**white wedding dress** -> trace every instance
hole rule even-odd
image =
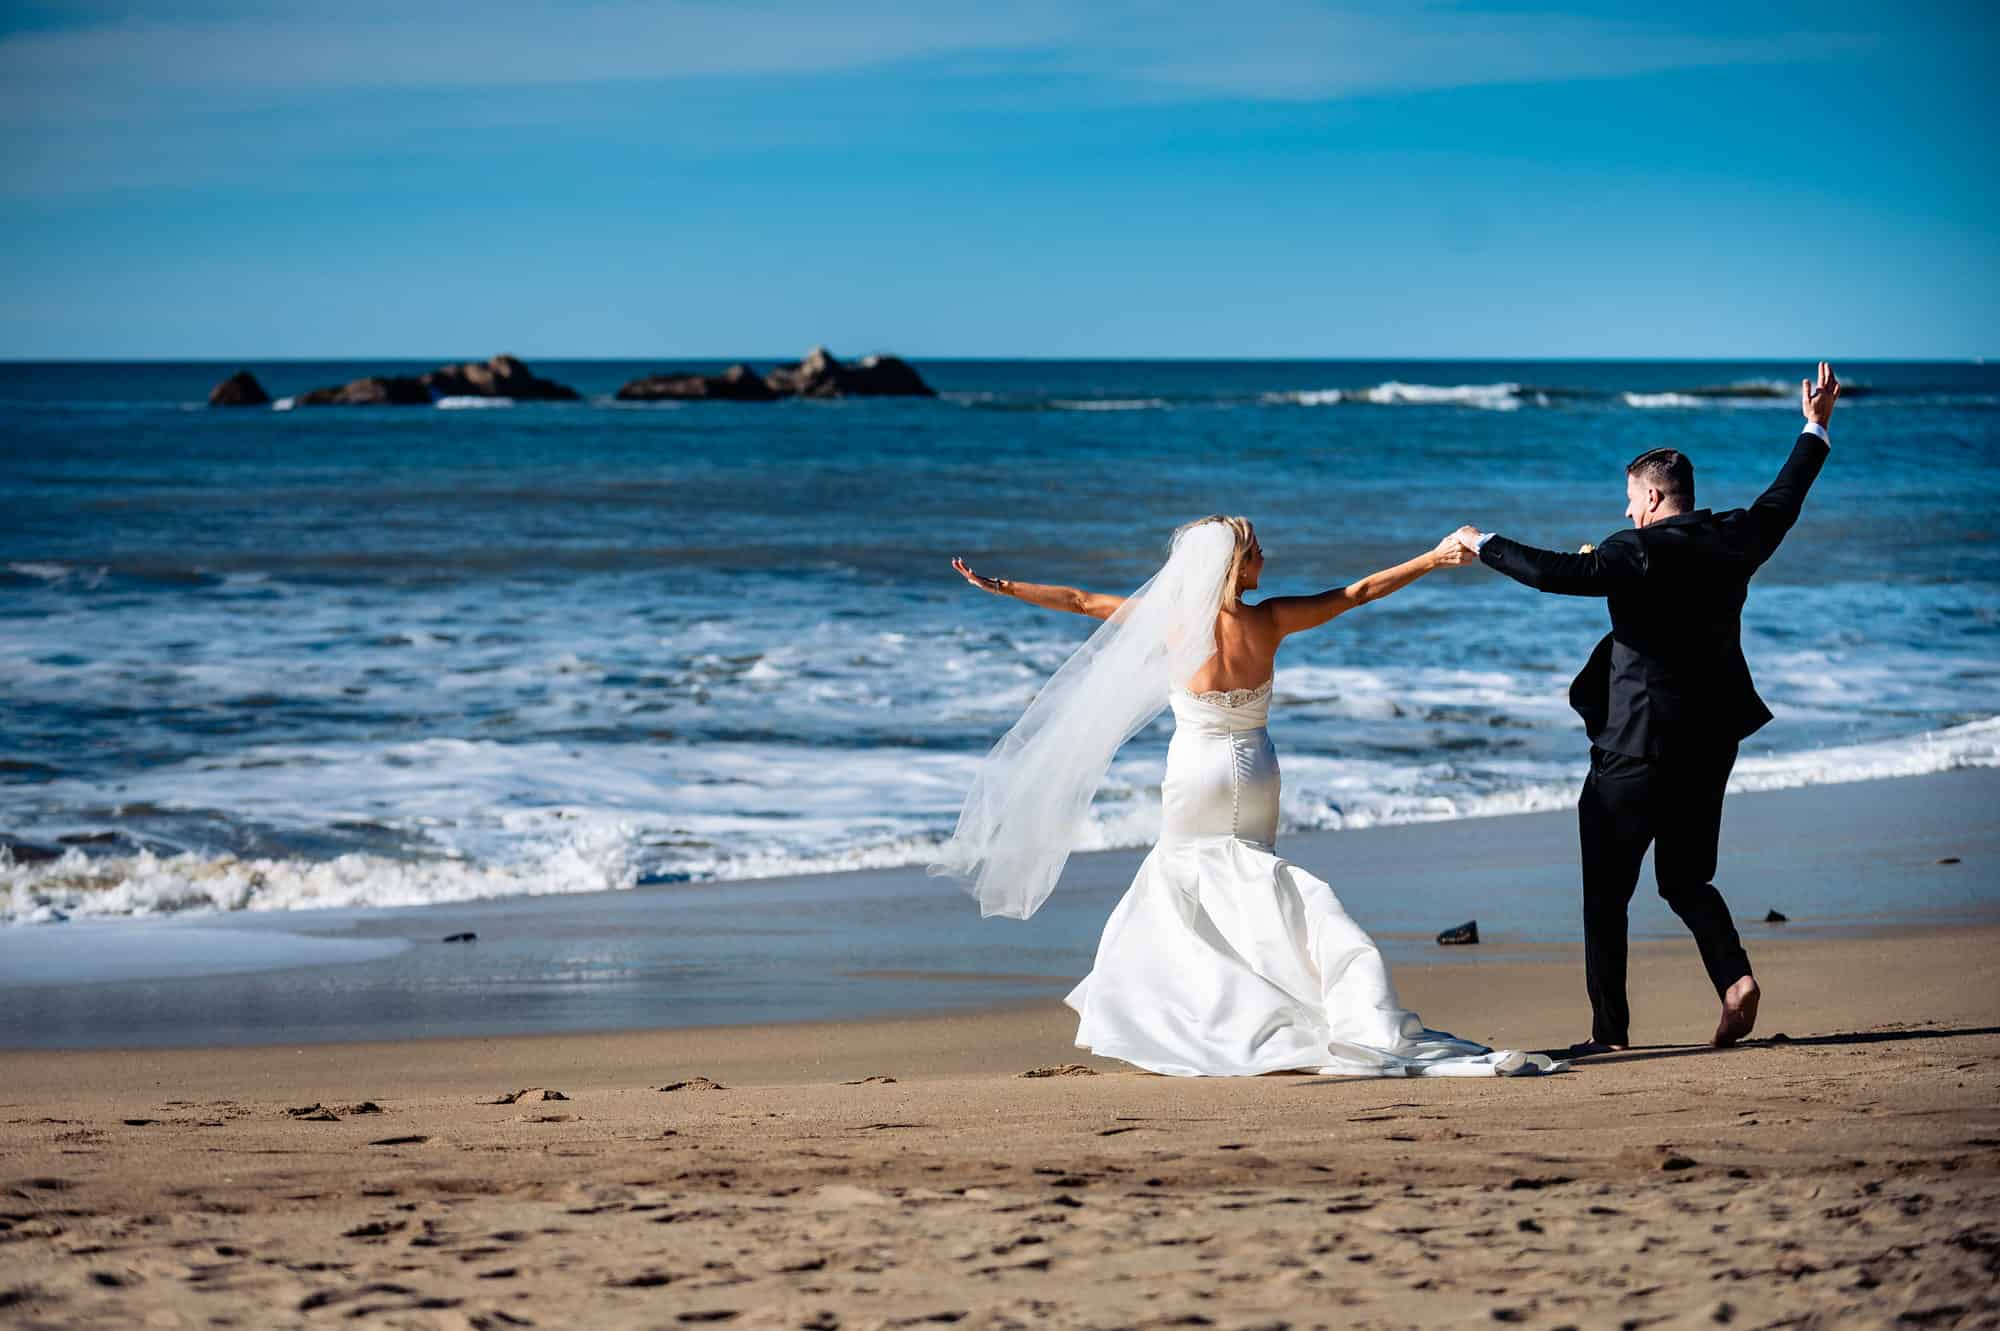
[[[1174,688],[1169,698],[1177,720],[1165,768],[1162,835],[1105,924],[1092,970],[1063,1000],[1080,1015],[1075,1046],[1169,1076],[1247,1076],[1289,1069],[1358,1076],[1484,1076],[1563,1071],[1568,1065],[1542,1055],[1496,1050],[1425,1028],[1416,1014],[1401,1008],[1381,954],[1323,881],[1274,854],[1281,776],[1266,725],[1272,685],[1200,695]]]

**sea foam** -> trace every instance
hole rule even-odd
[[[1506,411],[1518,409],[1522,405],[1521,386],[1515,383],[1438,385],[1391,381],[1361,388],[1300,390],[1267,394],[1261,399],[1267,403],[1309,406],[1330,406],[1348,403],[1364,403],[1376,405],[1454,406]]]
[[[1109,398],[1075,399],[1051,399],[1049,405],[1058,410],[1102,412],[1154,410],[1167,408],[1170,404],[1164,399],[1154,397],[1125,399]]]
[[[0,849],[0,923],[50,923],[72,918],[408,906],[512,896],[624,890],[649,880],[639,867],[647,847],[660,833],[649,818],[601,810],[582,814],[562,833],[528,838],[514,855],[489,860],[458,853],[406,857],[353,853],[326,860],[190,852],[89,857],[74,847],[52,862],[16,863]],[[1460,758],[1442,751],[1419,764],[1287,754],[1283,826],[1289,831],[1370,827],[1558,810],[1573,807],[1578,774],[1519,768],[1514,781],[1456,794],[1451,777]],[[1740,758],[1730,783],[1731,792],[1764,791],[2000,766],[2000,716],[1904,738]],[[939,815],[911,821],[902,831],[856,838],[854,824],[867,794],[852,809],[815,809],[784,841],[745,842],[739,854],[696,855],[666,879],[742,879],[925,864],[949,830]],[[1159,768],[1156,756],[1117,762],[1076,846],[1080,850],[1144,846],[1159,829]],[[933,809],[957,793],[970,773],[969,760],[939,756],[926,784]],[[721,823],[735,823],[726,786],[710,814]],[[545,833],[548,822],[523,809],[512,821]],[[761,770],[767,760],[745,752],[743,760]]]

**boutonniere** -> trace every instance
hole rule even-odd
[[[1593,553],[1595,549],[1594,544],[1586,543],[1580,546],[1578,553],[1587,555]]]

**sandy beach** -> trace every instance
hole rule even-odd
[[[1703,1046],[1713,1009],[1688,944],[1649,942],[1636,948],[1632,990],[1643,997],[1642,1047],[1551,1078],[1494,1080],[1186,1079],[1160,1077],[1065,1049],[1075,1021],[1058,1002],[972,1015],[615,1034],[174,1051],[16,1052],[5,1056],[0,1322],[13,1326],[784,1327],[1546,1326],[1992,1326],[2000,1322],[2000,927],[1762,940],[1754,950],[1768,997],[1760,1037],[1730,1052]],[[1404,1000],[1485,1040],[1542,1049],[1576,1037],[1575,958],[1403,968]]]

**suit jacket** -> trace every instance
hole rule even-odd
[[[1751,576],[1770,558],[1794,523],[1828,453],[1829,445],[1808,431],[1801,434],[1775,481],[1750,507],[1715,513],[1703,508],[1609,536],[1591,553],[1569,554],[1537,549],[1495,534],[1480,550],[1482,562],[1533,588],[1551,593],[1607,597],[1612,627],[1571,685],[1570,704],[1581,715],[1592,743],[1611,752],[1652,759],[1692,744],[1742,740],[1772,718],[1754,687],[1740,644],[1740,615]]]

